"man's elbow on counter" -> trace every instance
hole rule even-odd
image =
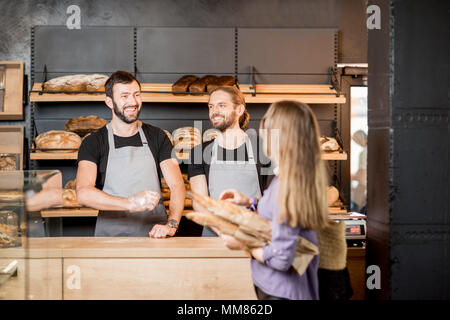
[[[89,206],[88,201],[88,192],[89,192],[87,188],[76,188],[76,196],[78,204],[79,204],[82,206]]]

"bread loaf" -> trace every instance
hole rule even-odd
[[[217,80],[216,82],[209,83],[207,86],[207,91],[210,92],[211,92],[217,88],[223,86],[235,86],[236,84],[236,78],[232,76],[220,76]]]
[[[67,131],[73,132],[77,134],[82,137],[108,124],[107,121],[99,117],[92,115],[88,116],[82,116],[71,119],[66,123],[64,129]]]
[[[206,92],[206,89],[208,85],[216,83],[218,81],[218,77],[213,75],[207,75],[193,82],[189,87],[189,91],[195,93],[201,93]]]
[[[76,191],[72,189],[63,189],[62,198],[62,206],[65,207],[80,207],[76,199]]]
[[[193,75],[185,75],[175,82],[172,86],[172,92],[175,94],[183,95],[183,92],[188,92],[189,86],[198,79],[198,77]]]
[[[2,155],[4,154],[0,154],[0,171],[14,171],[18,169],[17,166],[17,160],[15,156],[9,156],[8,154]]]
[[[328,186],[327,191],[327,202],[328,206],[332,206],[339,198],[339,192],[336,187],[332,186]]]
[[[69,180],[64,187],[66,189],[71,189],[75,190],[76,188],[76,179],[71,179],[73,180]]]
[[[69,78],[68,78],[63,87],[63,90],[68,92],[75,91],[86,91],[86,85],[88,81],[88,76],[86,75],[75,75]]]
[[[89,91],[97,91],[104,92],[105,90],[105,84],[108,78],[108,76],[99,74],[93,74],[88,76],[86,86],[86,90]]]
[[[53,130],[51,130],[40,135],[35,138],[35,143],[40,152],[73,152],[73,150],[44,150],[47,149],[78,149],[81,143],[81,138],[76,134],[72,132]]]
[[[78,74],[76,75],[70,75],[54,78],[45,82],[44,85],[44,91],[64,91],[68,92],[79,91],[104,91],[104,85],[109,76],[98,74],[87,75],[85,74]]]
[[[320,139],[320,147],[322,151],[338,151],[341,149],[338,143],[335,138],[328,137],[324,136],[321,136]]]

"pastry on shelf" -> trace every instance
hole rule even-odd
[[[81,139],[80,136],[72,132],[55,130],[51,130],[39,135],[34,139],[36,147],[38,152],[52,152],[69,153],[74,151],[78,149],[81,143]],[[62,150],[64,149],[71,149],[69,150]]]
[[[76,196],[76,191],[73,189],[68,189],[64,188],[62,194],[62,206],[65,207],[81,207],[80,204],[78,204]]]
[[[88,134],[99,129],[108,124],[106,120],[94,115],[87,116],[81,116],[73,118],[66,122],[65,127],[64,126],[65,131],[73,132],[77,134],[81,137],[83,137]]]
[[[320,147],[322,151],[331,152],[335,151],[339,151],[342,149],[341,148],[336,139],[331,137],[321,136],[319,140],[320,144]]]
[[[220,76],[217,80],[217,81],[210,83],[207,86],[207,90],[209,93],[216,89],[217,88],[223,86],[236,86],[237,82],[235,77],[233,76]]]
[[[0,154],[0,171],[13,171],[17,170],[17,158],[14,156],[7,154]]]
[[[76,188],[76,179],[71,179],[73,180],[69,180],[64,187],[66,189],[71,189],[75,190]]]

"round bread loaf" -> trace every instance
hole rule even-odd
[[[107,121],[99,117],[92,115],[88,116],[82,116],[71,119],[65,124],[65,130],[68,131],[73,132],[77,134],[82,137],[108,124]]]
[[[70,78],[70,76],[62,76],[60,77],[54,78],[44,83],[44,90],[47,91],[63,91],[66,83]]]
[[[73,150],[44,150],[47,149],[78,149],[81,143],[81,138],[76,133],[64,131],[55,130],[51,130],[40,135],[35,138],[35,144],[38,149],[45,149],[37,151],[52,152],[73,152]]]

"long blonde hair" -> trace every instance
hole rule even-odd
[[[279,197],[279,223],[287,222],[293,227],[300,226],[306,229],[319,229],[328,225],[328,209],[326,199],[327,177],[325,166],[321,156],[321,152],[319,144],[319,129],[317,121],[311,109],[305,104],[293,101],[279,101],[271,105],[261,121],[262,136],[265,137],[265,143],[269,142],[269,145],[265,145],[269,157],[278,163],[279,169],[280,190]]]

